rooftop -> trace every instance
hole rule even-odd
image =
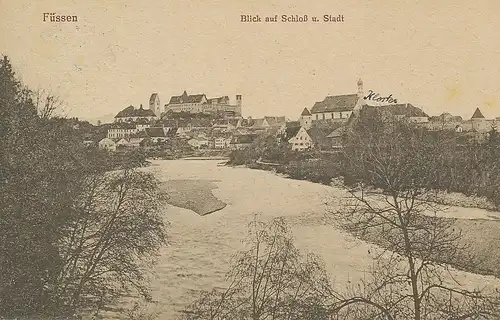
[[[148,109],[143,109],[142,105],[137,109],[133,107],[135,106],[130,105],[130,106],[120,111],[115,117],[116,118],[137,117],[152,117],[156,116],[152,110]]]
[[[333,112],[348,111],[353,110],[357,103],[359,98],[357,94],[347,94],[349,95],[328,96],[322,101],[315,103],[311,110],[311,113]]]

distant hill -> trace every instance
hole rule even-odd
[[[110,123],[114,121],[114,116],[117,114],[113,113],[110,113],[105,115],[92,117],[93,116],[87,117],[81,117],[82,120],[86,120],[95,125],[97,125],[98,121],[101,121],[102,124],[106,123]]]

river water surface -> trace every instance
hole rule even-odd
[[[230,265],[232,255],[243,248],[241,241],[244,239],[248,224],[257,215],[260,220],[268,220],[277,217],[285,217],[292,228],[297,247],[305,252],[310,251],[320,255],[324,260],[328,271],[336,284],[341,285],[361,279],[372,263],[368,250],[373,249],[373,245],[358,240],[326,223],[324,219],[327,209],[326,203],[334,203],[345,195],[338,189],[310,182],[287,179],[266,171],[218,166],[219,161],[195,160],[169,160],[167,161],[154,161],[150,168],[161,181],[190,179],[215,181],[217,188],[212,190],[213,194],[228,205],[223,209],[205,216],[201,216],[189,210],[168,205],[165,211],[165,218],[170,223],[169,236],[169,246],[162,249],[160,260],[156,268],[156,278],[153,284],[153,299],[157,301],[161,312],[160,319],[175,319],[183,308],[192,302],[200,290],[210,290],[223,285],[224,276]],[[472,287],[483,286],[489,283],[497,285],[494,278],[481,276],[464,272],[456,272],[458,279]]]

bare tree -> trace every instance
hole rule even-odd
[[[58,303],[67,306],[70,310],[87,309],[101,310],[125,295],[139,294],[149,300],[148,273],[149,268],[154,261],[159,248],[165,243],[166,235],[165,225],[161,211],[164,197],[158,187],[158,182],[149,174],[131,169],[92,175],[85,181],[79,203],[75,204],[75,209],[60,244],[63,266],[59,274],[59,280],[54,290],[61,301]]]
[[[61,110],[63,106],[63,101],[56,95],[45,89],[39,89],[32,93],[33,98],[32,99],[35,106],[39,117],[43,119],[47,119],[51,118],[56,110]]]
[[[206,292],[185,311],[184,319],[209,319],[213,320],[238,319],[329,319],[329,313],[326,306],[330,305],[331,289],[327,275],[319,259],[313,255],[301,256],[297,248],[293,244],[293,239],[290,231],[283,219],[275,219],[269,225],[255,221],[250,226],[249,249],[236,256],[232,267],[227,275],[228,286],[224,289],[216,289],[210,292]]]
[[[440,207],[435,202],[432,171],[425,167],[433,165],[433,158],[439,156],[439,149],[428,142],[420,131],[410,125],[384,117],[376,115],[368,120],[361,119],[354,123],[348,137],[344,154],[350,186],[348,200],[330,210],[344,229],[361,238],[375,242],[385,248],[374,255],[374,262],[369,279],[360,282],[359,286],[338,300],[332,308],[334,314],[341,315],[347,312],[351,319],[495,319],[499,316],[495,297],[484,288],[467,288],[457,281],[450,270],[449,264],[462,264],[472,261],[469,252],[461,240],[461,233],[453,228],[453,220],[438,217]]]

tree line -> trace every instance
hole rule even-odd
[[[74,128],[74,121],[58,117],[54,113],[60,103],[55,96],[42,92],[29,90],[18,79],[8,58],[4,56],[0,61],[0,271],[0,317],[68,318],[91,312],[97,314],[116,303],[124,296],[149,298],[148,269],[166,239],[166,226],[162,213],[165,196],[160,190],[158,181],[150,174],[135,169],[146,160],[140,155],[111,157],[108,153],[84,146],[82,133]]]

